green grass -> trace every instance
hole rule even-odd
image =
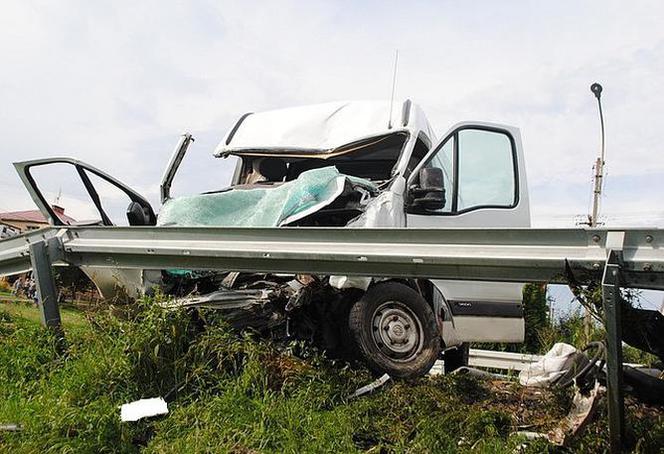
[[[0,310],[10,315],[35,322],[40,322],[40,313],[35,304],[26,300],[18,299],[14,298],[5,300],[0,298]],[[62,322],[65,329],[72,328],[79,329],[87,326],[88,322],[84,313],[74,307],[69,307],[65,306],[60,309]]]
[[[374,378],[366,370],[329,360],[299,344],[276,346],[247,334],[240,337],[230,332],[214,313],[202,313],[205,323],[184,312],[165,312],[148,301],[128,309],[115,308],[96,312],[89,321],[79,313],[70,312],[64,320],[67,337],[67,351],[58,354],[57,341],[37,323],[33,308],[0,304],[0,424],[17,423],[23,426],[22,432],[0,432],[0,452],[34,453],[89,452],[279,452],[547,452],[550,448],[544,441],[528,442],[521,451],[517,450],[525,441],[510,434],[515,430],[523,392],[517,385],[500,390],[469,378],[448,376],[391,383],[372,395],[349,401],[348,395]],[[120,423],[118,406],[137,398],[165,396],[169,403],[169,415],[132,423]],[[642,452],[649,452],[664,442],[664,424],[661,417],[636,419],[629,414]],[[545,430],[566,412],[563,398],[544,391],[535,410],[528,413],[539,430]],[[573,451],[592,452],[606,448],[605,421],[597,421]]]

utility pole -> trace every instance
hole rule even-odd
[[[599,83],[593,83],[590,87],[591,92],[593,93],[597,100],[600,119],[601,135],[601,141],[600,156],[596,159],[594,167],[593,196],[593,202],[591,214],[588,215],[588,220],[587,224],[592,228],[597,227],[599,223],[598,220],[604,174],[605,158],[605,131],[603,113],[601,101],[601,95],[603,88]],[[587,341],[589,341],[591,336],[592,320],[592,315],[586,307],[584,319],[584,333]]]
[[[593,83],[590,88],[597,99],[600,118],[601,136],[601,148],[600,155],[597,159],[594,166],[595,170],[593,189],[593,201],[592,212],[589,216],[589,223],[590,227],[595,227],[598,225],[599,207],[601,196],[604,173],[605,157],[605,133],[603,113],[601,101],[601,95],[603,88],[599,83]]]
[[[606,331],[607,359],[607,387],[610,445],[610,453],[615,454],[623,452],[625,432],[623,384],[622,319],[620,307],[623,303],[621,292],[622,277],[621,270],[623,238],[619,249],[609,251],[602,281],[602,295],[604,314],[604,326]],[[596,227],[598,223],[599,205],[601,196],[605,161],[605,134],[604,121],[601,100],[602,86],[598,83],[593,83],[590,89],[597,99],[601,129],[601,148],[600,157],[596,160],[594,180],[592,213],[589,217],[589,227]],[[586,308],[586,335],[589,340],[592,318]]]

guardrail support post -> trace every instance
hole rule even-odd
[[[36,281],[38,301],[41,314],[41,320],[43,325],[53,330],[59,339],[64,340],[64,333],[62,329],[60,312],[57,299],[57,290],[53,274],[52,263],[55,257],[51,257],[57,249],[55,243],[50,240],[41,240],[30,244],[29,248],[33,273]]]
[[[622,337],[621,308],[623,301],[620,289],[621,281],[621,251],[610,250],[607,259],[602,282],[602,290],[604,313],[604,321],[607,337],[607,375],[608,407],[610,442],[610,453],[622,453],[624,437],[624,414]]]

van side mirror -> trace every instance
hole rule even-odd
[[[434,167],[425,168],[420,169],[418,176],[418,183],[409,188],[409,207],[418,211],[434,211],[444,208],[446,202],[445,197],[444,178],[442,169]]]
[[[143,206],[137,202],[133,201],[129,204],[127,209],[126,214],[130,226],[143,226],[152,225],[149,213],[147,213]]]

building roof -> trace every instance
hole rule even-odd
[[[5,221],[25,222],[48,225],[48,221],[39,210],[25,210],[23,211],[17,211],[0,213],[0,222]],[[70,225],[76,222],[75,219],[68,216],[63,213],[57,212],[58,215],[64,223]]]
[[[365,139],[401,131],[424,131],[433,140],[431,129],[429,123],[420,107],[409,101],[395,101],[391,107],[390,101],[342,101],[296,107],[246,114],[240,118],[215,150],[215,156],[225,156],[229,154],[256,151],[323,153],[329,152],[339,147]]]

